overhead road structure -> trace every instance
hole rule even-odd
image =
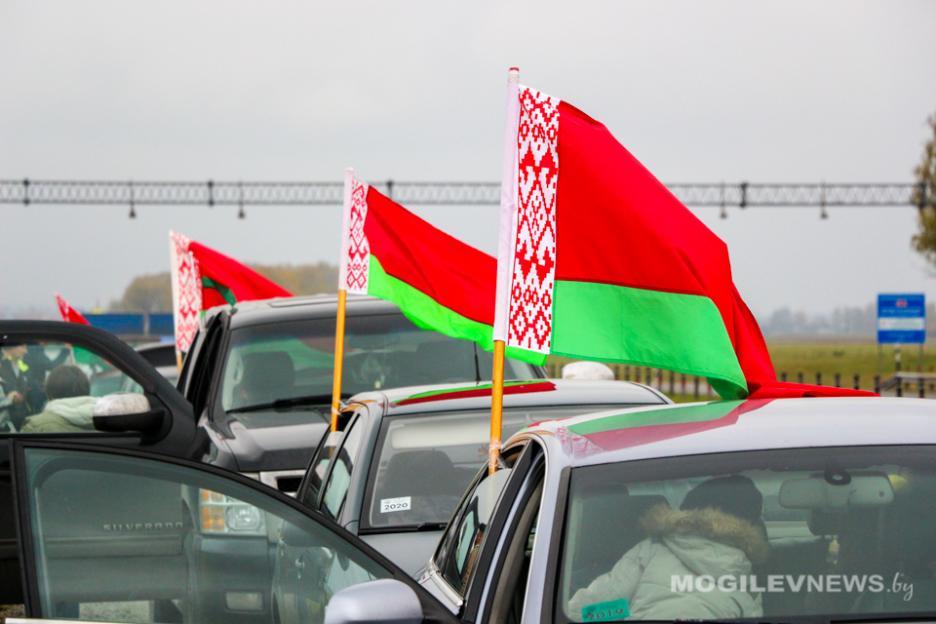
[[[333,206],[342,204],[343,183],[339,181],[214,181],[60,180],[4,179],[0,181],[0,204],[100,206],[116,205],[130,208],[132,218],[138,206],[232,206],[239,208],[239,216],[244,217],[244,207],[281,206]],[[687,206],[720,208],[723,218],[728,208],[818,208],[823,219],[827,216],[826,209],[872,207],[885,208],[934,206],[934,197],[927,197],[925,185],[910,183],[775,183],[737,182],[733,183],[673,183],[665,185]],[[371,182],[374,186],[400,203],[416,206],[498,205],[500,197],[500,184],[495,182],[438,182],[386,180]]]

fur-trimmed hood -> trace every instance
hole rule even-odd
[[[686,510],[677,510],[662,504],[649,509],[640,522],[650,537],[664,541],[689,567],[696,568],[690,561],[686,561],[685,552],[680,553],[676,550],[685,551],[685,546],[691,546],[693,540],[701,539],[738,549],[744,553],[751,563],[762,563],[769,555],[769,547],[763,531],[750,522],[714,508],[709,508]],[[707,573],[711,571],[696,569],[700,573]],[[691,551],[699,551],[698,547],[692,546]]]

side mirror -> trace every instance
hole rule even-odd
[[[333,596],[326,606],[324,624],[420,624],[423,619],[423,612],[418,598],[414,590],[403,582],[392,579],[382,579],[352,586],[340,591]]]
[[[93,410],[93,422],[96,430],[113,433],[136,432],[147,434],[156,433],[163,428],[166,414],[163,409],[153,409],[145,396],[141,394],[129,393],[107,395],[98,399]]]

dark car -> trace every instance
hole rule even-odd
[[[361,393],[348,401],[342,432],[328,436],[318,448],[298,493],[298,500],[330,517],[369,543],[415,577],[430,555],[467,485],[488,455],[491,385],[487,384],[428,386]],[[670,400],[652,388],[628,382],[612,381],[535,380],[511,383],[505,388],[503,431],[504,439],[531,423],[606,409],[668,404]],[[293,561],[287,551],[285,562]]]
[[[204,458],[208,463],[241,472],[288,493],[295,492],[316,447],[329,426],[331,397],[334,337],[337,300],[333,294],[257,301],[213,308],[186,359],[178,387],[193,406],[196,416],[210,443]],[[347,306],[343,392],[346,397],[362,392],[425,384],[476,381],[490,377],[493,356],[470,342],[457,340],[416,327],[392,304],[374,298],[351,296]],[[509,379],[545,378],[544,369],[510,359],[506,373]]]
[[[47,372],[37,366],[21,375],[7,365],[0,370],[0,423],[9,422],[2,436],[145,448],[169,456],[193,459],[242,472],[269,485],[294,490],[325,428],[334,336],[334,296],[275,300],[213,311],[184,368],[181,384],[185,397],[134,350],[107,332],[73,324],[20,321],[0,322],[0,348],[44,353],[51,363],[62,351],[89,381],[87,389],[49,402],[43,389]],[[226,560],[228,569],[255,570],[266,580],[272,572],[274,545],[264,524],[254,522],[254,511],[219,494],[190,492],[185,504],[166,516],[164,504],[178,496],[155,481],[145,490],[138,484],[125,488],[116,481],[96,484],[101,497],[116,496],[123,501],[119,514],[101,504],[71,518],[76,527],[85,533],[90,550],[98,543],[114,546],[131,558],[154,548],[150,535],[157,535],[163,564],[147,570],[128,563],[123,580],[145,586],[182,577],[186,566],[211,567],[216,560]],[[353,299],[349,305],[346,371],[346,387],[349,392],[385,387],[400,380],[441,381],[474,380],[490,371],[491,356],[470,344],[416,328],[391,305],[370,299]],[[266,622],[270,612],[270,584],[242,586],[223,573],[200,576],[199,601],[190,607],[196,616],[225,608],[233,587],[256,601],[240,610],[234,607],[229,621]],[[21,602],[22,593],[10,495],[8,447],[3,445],[0,453],[0,604]],[[94,415],[91,406],[108,405],[111,397],[135,399],[125,415],[111,405],[106,413]],[[527,377],[542,374],[541,369],[511,362],[510,375]],[[191,526],[198,533],[193,548],[184,553],[178,548]],[[156,600],[159,610],[177,611],[177,604]],[[29,401],[18,401],[19,383]],[[76,554],[73,564],[81,566],[85,555]],[[47,403],[61,413],[44,413]],[[107,385],[91,384],[97,378],[107,379]],[[66,495],[62,500],[70,506],[75,498]],[[114,532],[127,539],[112,541]],[[76,472],[73,483],[84,482]]]
[[[131,449],[143,448],[160,454],[186,458],[196,457],[203,447],[190,405],[178,391],[140,354],[108,332],[82,325],[39,321],[0,321],[0,421],[4,426],[0,428],[0,605],[23,602],[22,574],[19,561],[23,545],[16,540],[13,497],[13,444],[14,440],[51,441],[62,444],[92,443],[104,447]],[[128,554],[149,548],[144,543],[134,544],[132,536],[145,536],[148,530],[136,531],[135,526],[176,527],[182,516],[163,517],[158,509],[161,494],[158,485],[146,493],[123,489],[118,480],[95,481],[75,472],[62,483],[93,485],[104,495],[123,501],[124,507],[118,514],[105,508],[86,510],[71,517],[72,528],[81,531],[89,548],[98,549],[101,557],[121,547]],[[143,585],[179,575],[175,564],[185,566],[185,561],[167,556],[166,565],[147,571],[129,566],[125,578]],[[58,500],[66,506],[74,502],[73,494],[66,489]],[[111,389],[91,383],[97,375],[110,380]],[[59,380],[55,370],[64,365],[70,373]],[[79,565],[83,557],[81,549],[74,551],[73,563]],[[122,547],[111,539],[117,534],[125,537]],[[175,529],[159,530],[162,536],[170,535]],[[25,361],[24,353],[32,353],[31,365]]]

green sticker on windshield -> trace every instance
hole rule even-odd
[[[607,622],[621,620],[630,616],[629,603],[627,599],[616,600],[590,604],[582,608],[581,616],[583,622]]]

